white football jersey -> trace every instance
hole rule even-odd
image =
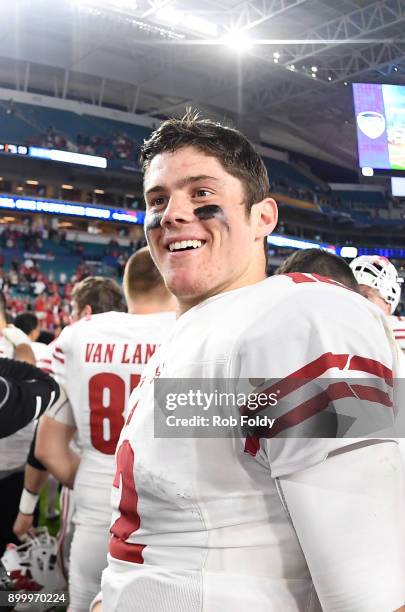
[[[43,368],[44,364],[50,365],[51,350],[50,345],[40,342],[31,342],[30,346],[34,354],[36,361],[36,365],[41,369],[46,370],[50,368],[48,367]]]
[[[179,428],[169,437],[156,437],[156,406],[154,402],[154,380],[198,378],[228,380],[228,391],[238,389],[240,379],[251,379],[254,387],[263,379],[319,378],[371,378],[384,388],[397,364],[384,323],[385,317],[360,296],[336,283],[303,274],[291,274],[273,277],[257,284],[217,295],[192,308],[178,319],[167,340],[148,365],[139,386],[131,396],[129,417],[120,437],[116,455],[117,468],[112,490],[112,517],[109,564],[103,574],[103,608],[110,611],[175,612],[240,612],[251,609],[257,612],[317,612],[321,609],[304,555],[279,491],[276,478],[290,475],[324,461],[330,452],[353,442],[347,438],[310,438],[294,439],[216,438],[201,438],[201,429],[192,437],[181,437]],[[331,392],[330,404],[337,405],[340,399]]]
[[[147,315],[135,315],[119,312],[109,312],[85,318],[65,328],[53,345],[52,369],[57,379],[66,391],[71,407],[78,435],[76,440],[81,448],[81,462],[74,484],[75,510],[75,522],[104,525],[110,523],[110,487],[114,473],[114,454],[121,429],[124,423],[128,400],[132,391],[138,384],[144,367],[175,320],[175,313],[163,313]]]
[[[405,352],[405,317],[401,316],[397,316],[391,315],[388,319],[392,328],[394,335],[401,349]]]
[[[26,426],[10,436],[0,439],[0,477],[2,472],[6,475],[8,471],[19,470],[23,470],[24,468],[30,446],[34,434],[35,424],[32,420]],[[0,335],[0,358],[6,358],[13,359],[15,351],[14,345],[2,335]]]

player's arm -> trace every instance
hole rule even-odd
[[[101,591],[100,591],[90,604],[89,609],[90,612],[102,612],[102,595]]]
[[[36,506],[38,502],[41,490],[48,478],[48,473],[45,467],[35,458],[35,448],[37,432],[37,426],[31,444],[24,472],[24,487],[21,495],[18,513],[13,526],[13,531],[18,538],[22,539],[28,534],[32,534],[33,522],[33,518]]]
[[[41,418],[38,428],[37,441],[35,449],[35,457],[44,464],[50,473],[62,484],[72,488],[80,460],[80,456],[71,449],[70,444],[77,428],[72,408],[66,392],[66,371],[65,352],[69,345],[70,335],[70,327],[64,330],[53,347],[51,368],[60,386],[61,392],[60,400]]]
[[[358,612],[382,612],[398,610],[405,611],[405,503],[405,482],[401,457],[396,442],[388,441],[358,448],[347,447],[335,455],[330,456],[322,463],[279,479],[280,492],[286,509],[290,516],[308,565],[322,608],[326,612],[344,612],[354,610]]]
[[[39,469],[45,467],[60,483],[72,488],[77,469],[81,459],[70,447],[70,443],[76,431],[76,427],[72,408],[63,386],[60,386],[60,398],[47,411],[40,420],[37,428],[34,452],[30,452],[28,463],[32,466]]]
[[[68,487],[73,488],[75,476],[80,463],[80,458],[78,454],[73,451],[70,445],[77,427],[64,424],[44,414],[40,420],[38,426],[37,440],[35,450],[35,456],[59,482]]]
[[[19,511],[13,526],[13,532],[20,540],[27,534],[31,533],[33,529],[33,517],[41,489],[46,482],[48,477],[48,473],[45,469],[41,470],[35,468],[28,464],[25,465],[24,486],[21,497],[19,507]]]

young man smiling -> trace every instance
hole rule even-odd
[[[166,343],[148,364],[142,382],[130,398],[130,416],[122,432],[116,454],[117,467],[112,494],[113,512],[108,566],[102,577],[103,611],[176,612],[320,612],[384,612],[405,609],[405,520],[405,489],[403,469],[396,442],[392,439],[319,437],[318,411],[331,405],[336,415],[343,406],[352,407],[353,391],[342,379],[356,377],[370,389],[370,378],[378,397],[386,398],[397,369],[397,357],[382,316],[360,296],[335,283],[323,282],[304,274],[282,275],[265,280],[264,240],[277,224],[277,208],[269,193],[267,171],[252,146],[238,131],[191,116],[163,123],[143,147],[144,186],[147,209],[145,228],[151,253],[170,290],[178,297],[181,314]],[[157,437],[154,400],[158,379],[176,379],[179,384],[194,378],[204,379],[204,391],[216,389],[216,380],[222,381],[228,390],[237,391],[243,381],[249,381],[253,390],[274,378],[280,399],[274,428],[243,439],[237,437],[205,438],[200,430],[185,438],[181,431]],[[311,397],[312,382],[321,376],[340,380],[341,384],[330,384],[325,393]],[[386,419],[393,420],[392,409],[376,401],[364,403],[365,417],[382,407]],[[289,431],[290,437],[273,437]]]

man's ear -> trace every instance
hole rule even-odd
[[[267,198],[254,205],[256,209],[257,221],[255,238],[261,239],[272,233],[278,222],[278,208],[274,198]]]
[[[86,304],[82,311],[81,315],[81,319],[83,317],[87,317],[92,315],[92,307],[88,304]]]

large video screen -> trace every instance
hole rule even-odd
[[[405,171],[405,86],[377,84],[353,84],[353,91],[358,140],[359,162],[360,167],[369,167],[375,169]]]

